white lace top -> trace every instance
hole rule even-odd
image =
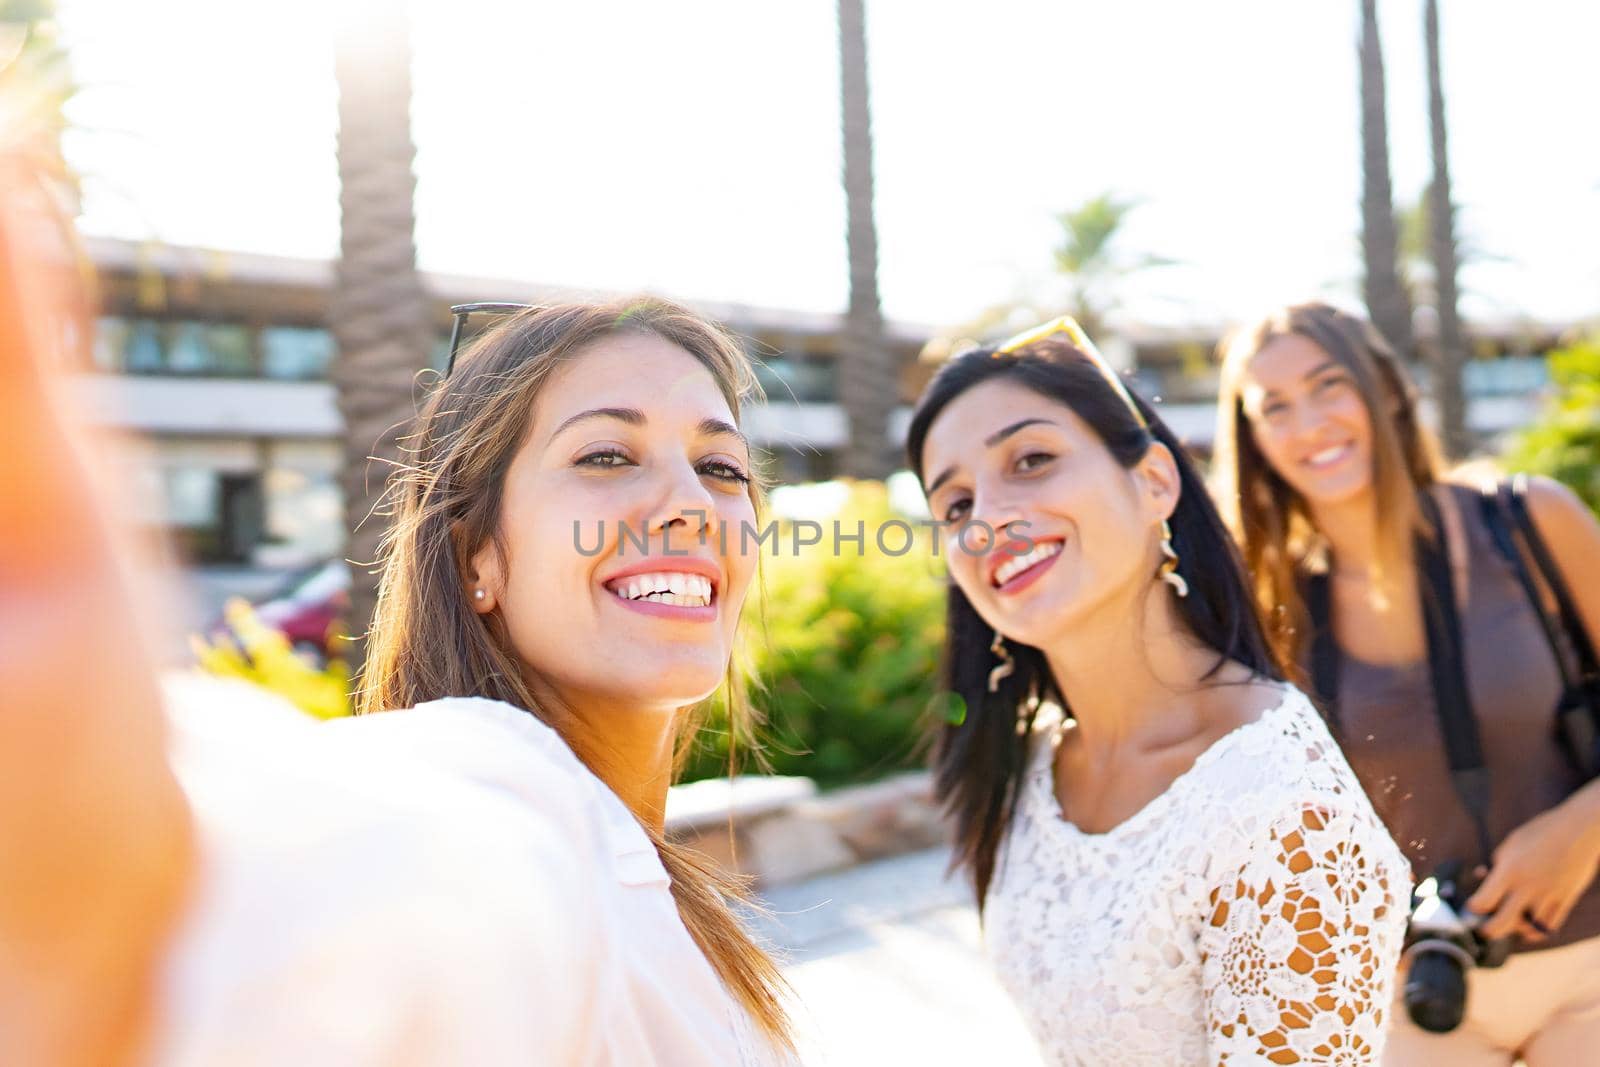
[[[1041,708],[1014,822],[1008,831],[986,905],[984,939],[1001,979],[1018,1001],[1049,1063],[1095,1065],[1378,1064],[1409,899],[1410,871],[1313,707],[1293,688],[1279,705],[1215,742],[1167,790],[1106,834],[1085,833],[1063,818],[1053,789],[1054,740],[1060,736],[1060,711]]]

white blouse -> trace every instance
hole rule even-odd
[[[985,944],[1003,983],[1019,1003],[1049,1063],[1102,1067],[1277,1063],[1359,1065],[1378,1064],[1409,902],[1410,871],[1316,712],[1302,693],[1290,688],[1281,704],[1216,741],[1168,789],[1127,820],[1103,834],[1087,834],[1062,817],[1053,786],[1054,744],[1062,728],[1059,709],[1041,708],[1014,820],[1008,830],[985,909]]]
[[[165,1065],[427,1067],[523,1065],[764,1065],[783,1062],[725,989],[681,922],[655,847],[618,798],[581,764],[556,733],[526,712],[496,701],[460,698],[334,723],[319,723],[231,687],[184,681],[172,711],[174,762],[197,817],[203,872],[196,898],[170,958],[152,1063]]]

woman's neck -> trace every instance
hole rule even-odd
[[[1336,504],[1310,506],[1311,523],[1327,542],[1332,558],[1331,562],[1334,574],[1349,577],[1368,577],[1374,572],[1381,557],[1378,516],[1375,495],[1369,491]]]
[[[1194,640],[1181,620],[1168,586],[1156,582],[1133,600],[1096,613],[1043,651],[1075,721],[1080,745],[1106,755],[1131,745],[1136,748],[1157,747],[1193,734],[1199,728],[1200,702],[1191,698],[1218,660],[1218,653]]]
[[[562,737],[585,766],[609,788],[642,823],[659,832],[664,826],[666,800],[671,782],[678,713],[675,708],[646,706],[595,697],[571,699],[536,693],[536,699],[547,721]]]

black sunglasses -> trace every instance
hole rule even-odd
[[[443,377],[448,378],[452,372],[462,337],[464,323],[469,316],[476,313],[508,315],[540,306],[522,303],[478,302],[451,306],[450,310],[454,318],[450,338],[448,357]]]

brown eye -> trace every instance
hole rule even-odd
[[[720,460],[712,460],[702,464],[699,469],[702,473],[721,480],[742,485],[749,484],[750,478],[747,473],[731,462]]]
[[[963,499],[958,499],[948,504],[945,509],[944,519],[948,522],[957,521],[970,511],[970,501]]]
[[[601,468],[618,467],[631,465],[631,460],[622,452],[615,450],[608,450],[588,454],[575,461],[574,465]]]

